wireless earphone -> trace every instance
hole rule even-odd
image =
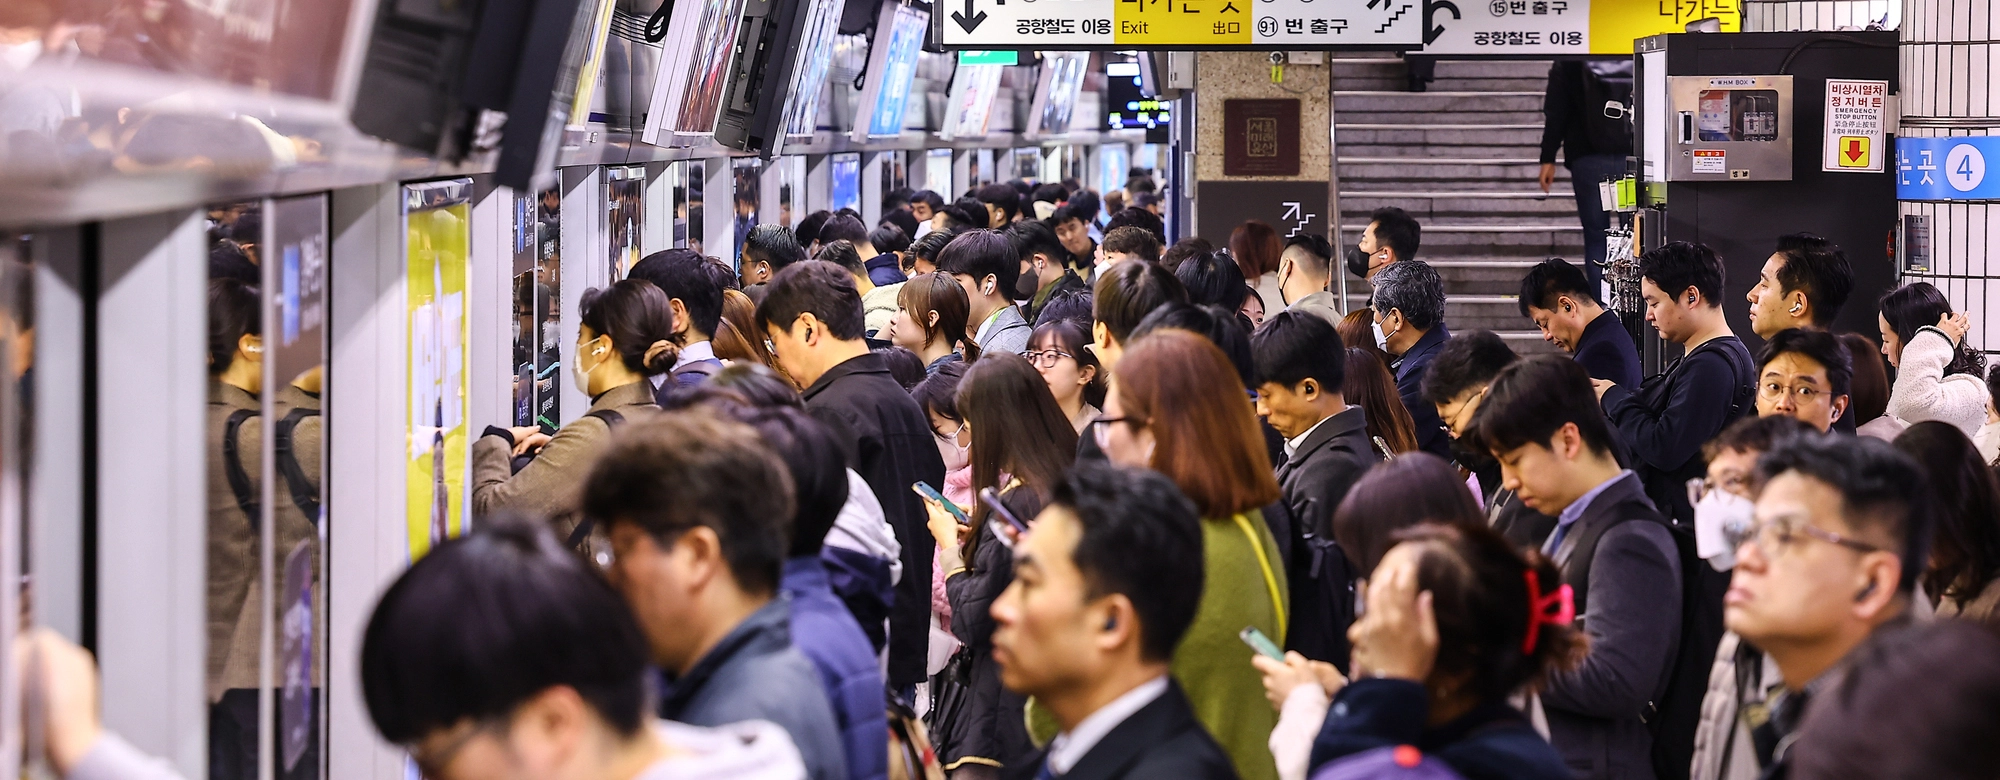
[[[1117,618],[1115,614],[1108,617],[1104,625],[1104,630],[1114,630],[1117,625]]]
[[[1790,309],[1788,313],[1795,315],[1799,314],[1801,309],[1800,305],[1795,303]]]
[[[1690,294],[1687,299],[1687,304],[1692,304],[1696,302],[1696,297],[1692,294]]]
[[[1869,584],[1854,597],[1854,601],[1858,603],[1867,599],[1877,589],[1877,583],[1870,581]]]

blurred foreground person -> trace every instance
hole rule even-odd
[[[1855,653],[1845,680],[1815,705],[1791,750],[1795,756],[1792,780],[1860,780],[1878,778],[1923,778],[1927,780],[1988,780],[2000,772],[2000,710],[2000,638],[1991,626],[1958,621],[1940,621],[1874,640]]]
[[[528,522],[503,520],[485,522],[479,531],[441,544],[407,570],[379,601],[363,637],[360,661],[363,693],[372,720],[385,739],[406,749],[424,777],[440,780],[559,778],[582,780],[665,780],[683,778],[804,778],[797,751],[781,728],[760,720],[707,729],[656,720],[645,714],[647,661],[644,635],[615,591],[548,532]]]

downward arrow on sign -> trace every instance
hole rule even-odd
[[[1864,154],[1863,141],[1858,138],[1849,138],[1846,145],[1845,154],[1849,161],[1858,163],[1863,158]]]
[[[974,32],[989,16],[983,12],[974,13],[974,0],[965,0],[965,9],[964,13],[954,11],[951,15],[952,19],[967,33]]]

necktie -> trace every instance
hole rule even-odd
[[[1055,780],[1055,775],[1052,771],[1048,760],[1045,758],[1039,770],[1035,776],[1035,780]]]

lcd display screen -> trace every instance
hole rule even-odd
[[[898,4],[893,6],[888,33],[882,44],[886,47],[886,54],[878,62],[872,55],[869,77],[874,83],[868,91],[874,95],[874,101],[867,122],[867,134],[871,136],[893,136],[901,133],[917,61],[928,25],[929,13]]]
[[[1047,136],[1069,132],[1073,111],[1080,94],[1089,55],[1083,52],[1045,53],[1037,98],[1038,112],[1037,131]]]
[[[720,110],[743,13],[743,0],[703,0],[676,4],[670,18],[642,140],[660,146],[690,145],[713,133]]]
[[[844,208],[851,208],[858,211],[860,206],[860,155],[851,153],[832,155],[830,175],[830,204],[833,210]]]
[[[957,67],[950,87],[947,112],[942,134],[946,139],[983,136],[987,133],[989,121],[1005,65],[967,64],[961,62]]]
[[[784,126],[787,135],[809,135],[816,129],[822,98],[825,93],[842,4],[836,0],[810,0],[805,30],[800,45],[799,57],[786,98]]]
[[[1109,130],[1144,129],[1168,126],[1172,102],[1146,96],[1142,88],[1140,65],[1135,62],[1113,62],[1106,65],[1108,79],[1104,96],[1106,112],[1104,128]]]
[[[244,86],[261,93],[281,93],[330,100],[336,90],[344,34],[348,28],[353,0],[237,0],[154,2],[24,2],[5,0],[0,6],[17,13],[0,13],[0,28],[9,28],[6,58],[10,70],[21,70],[38,61],[50,66],[66,66],[72,59],[128,66],[168,75]],[[455,24],[457,15],[444,0],[407,0],[400,7],[406,15],[437,18]]]

